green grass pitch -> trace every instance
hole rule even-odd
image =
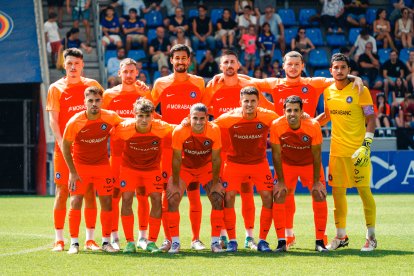
[[[348,235],[350,239],[349,247],[325,254],[314,252],[314,240],[313,217],[310,195],[296,196],[295,233],[298,240],[294,248],[286,254],[264,254],[243,249],[245,235],[240,208],[240,198],[236,199],[237,209],[237,234],[240,251],[234,254],[213,254],[208,250],[196,252],[190,250],[191,232],[189,223],[187,198],[183,198],[181,206],[181,234],[182,252],[176,255],[162,254],[152,254],[141,251],[131,255],[82,252],[77,255],[69,255],[65,253],[54,253],[50,251],[54,238],[52,217],[53,197],[0,197],[0,275],[124,275],[128,273],[134,275],[170,274],[175,275],[244,275],[248,274],[273,275],[281,274],[296,275],[320,275],[324,274],[351,275],[414,275],[414,195],[375,195],[377,207],[377,231],[378,249],[373,252],[359,252],[364,242],[365,230],[363,212],[361,201],[357,195],[348,195]],[[201,239],[209,248],[210,240],[210,226],[209,221],[210,205],[206,197],[202,197],[203,213]],[[328,239],[335,235],[333,219],[333,197],[329,197]],[[277,245],[273,225],[268,238],[272,248]],[[257,240],[259,224],[260,207],[257,207],[255,236]],[[66,251],[69,243],[68,222],[65,225]],[[98,216],[96,239],[100,244],[100,224]],[[84,242],[84,224],[82,223],[80,233],[80,243]],[[162,228],[157,244],[160,245],[163,239]],[[257,206],[260,206],[260,198],[256,197]],[[122,227],[120,223],[120,235],[123,240]]]

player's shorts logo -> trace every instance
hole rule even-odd
[[[162,176],[163,178],[167,178],[167,172],[163,171],[165,172],[162,172]]]
[[[359,174],[359,170],[355,169],[354,168],[354,172],[356,175]]]
[[[259,123],[257,125],[257,129],[262,129],[263,128],[263,124]]]
[[[61,177],[61,175],[58,171],[55,175],[56,179],[60,179]]]
[[[1,11],[0,12],[0,41],[1,41],[7,38],[11,33],[13,29],[14,25],[12,18],[7,14]]]
[[[161,177],[160,176],[156,176],[155,178],[157,182],[161,181]]]
[[[346,99],[347,104],[348,103],[352,103],[353,99],[351,96],[348,96]]]
[[[107,124],[102,124],[101,127],[102,130],[106,130],[107,128]]]
[[[227,182],[223,182],[222,185],[224,188],[227,188],[228,184]]]
[[[157,145],[158,143],[158,141],[154,141],[153,140],[152,145]]]
[[[332,175],[330,173],[328,176],[329,181],[332,181],[333,179]]]
[[[191,91],[193,92],[190,92],[190,97],[192,98],[196,98],[197,94],[195,91]]]
[[[309,137],[306,135],[305,134],[302,138],[302,139],[304,142],[308,142],[309,141]]]
[[[306,94],[309,90],[308,89],[305,85],[303,88],[302,86],[302,92]]]
[[[208,140],[204,141],[204,146],[208,146],[212,143]]]
[[[120,183],[121,188],[122,187],[125,187],[126,185],[126,181],[122,180]]]
[[[110,184],[112,181],[112,179],[110,178],[106,178],[106,184]]]

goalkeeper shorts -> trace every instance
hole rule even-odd
[[[329,163],[329,167],[328,182],[330,186],[335,187],[351,188],[354,187],[370,187],[371,167],[371,162],[365,167],[357,167],[353,165],[352,157],[344,157],[330,156]]]

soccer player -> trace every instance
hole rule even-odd
[[[130,58],[126,58],[121,61],[119,68],[118,74],[122,81],[121,84],[105,91],[103,95],[103,101],[102,108],[114,111],[123,118],[133,118],[135,114],[133,106],[137,98],[145,97],[151,99],[150,91],[147,86],[140,81],[135,82],[138,74],[136,66],[137,62]],[[112,224],[112,244],[114,248],[119,249],[119,237],[118,233],[119,217],[119,202],[121,196],[119,182],[119,175],[122,157],[123,141],[119,139],[116,143],[113,139],[110,140],[111,150],[111,157],[110,157],[112,172],[115,180],[113,189],[112,208],[113,213]],[[139,237],[138,246],[145,249],[147,241],[147,233],[149,213],[149,205],[147,196],[145,194],[145,190],[141,190],[141,186],[136,192],[138,201]]]
[[[107,149],[107,145],[109,134],[113,126],[118,124],[124,120],[115,113],[115,112],[101,109],[103,90],[99,87],[92,86],[87,88],[84,93],[85,98],[84,103],[86,107],[86,111],[81,111],[75,114],[68,122],[63,135],[62,148],[63,156],[69,169],[68,187],[71,195],[69,217],[69,223],[71,239],[71,244],[68,254],[77,254],[79,251],[79,243],[78,239],[79,227],[81,220],[81,211],[84,195],[89,185],[98,192],[101,208],[100,216],[102,228],[102,250],[111,253],[118,251],[111,246],[110,239],[112,220],[112,178]],[[85,203],[90,199],[85,198]]]
[[[212,205],[212,209],[210,217],[212,230],[211,231],[211,250],[216,253],[223,252],[219,242],[220,232],[224,225],[223,219],[224,215],[223,210],[223,205],[224,189],[219,181],[219,177],[221,162],[220,154],[221,144],[220,130],[218,126],[208,121],[208,108],[203,104],[199,103],[193,105],[190,110],[190,126],[178,126],[174,131],[172,137],[173,158],[172,163],[172,176],[167,185],[168,209],[168,223],[172,240],[172,246],[168,253],[178,253],[180,249],[179,228],[180,218],[179,205],[185,190],[190,184],[195,185],[202,185],[205,189]],[[198,239],[200,226],[192,224],[193,236],[191,248],[195,250],[201,250],[205,248],[202,242]]]
[[[298,179],[300,177],[302,184],[308,188],[312,196],[312,205],[314,213],[314,217],[316,240],[315,249],[320,252],[327,252],[324,242],[324,237],[326,228],[327,216],[326,190],[321,163],[321,155],[322,135],[320,125],[315,119],[303,118],[303,104],[302,99],[298,96],[290,96],[285,100],[284,107],[284,116],[277,119],[272,123],[270,130],[270,139],[272,150],[272,155],[276,176],[277,182],[274,187],[274,192],[273,215],[278,241],[276,252],[287,251],[285,235],[286,222],[285,205],[286,194],[288,189],[295,190]]]
[[[262,206],[260,220],[260,227],[259,242],[257,246],[258,250],[264,252],[270,252],[271,250],[266,240],[267,235],[272,222],[272,203],[273,180],[266,157],[267,136],[272,121],[278,117],[276,113],[272,111],[258,107],[259,97],[259,92],[255,87],[247,86],[240,90],[240,107],[222,115],[214,121],[226,135],[229,135],[230,145],[224,167],[223,173],[223,177],[228,184],[226,190],[225,198],[224,221],[230,240],[227,246],[227,252],[236,252],[238,246],[236,238],[236,216],[234,206],[236,193],[240,191],[241,183],[250,181],[256,185],[256,188],[262,199]]]
[[[170,49],[170,61],[173,66],[174,72],[167,76],[157,79],[151,92],[151,95],[155,106],[161,104],[161,113],[163,121],[173,124],[179,124],[188,115],[190,107],[194,104],[199,102],[204,103],[205,86],[203,78],[187,73],[187,70],[191,62],[190,55],[190,49],[187,45],[177,44]],[[187,193],[190,203],[190,220],[195,233],[199,232],[199,226],[201,221],[202,209],[200,198],[199,184],[190,184],[187,188]],[[166,182],[171,174],[172,162],[171,136],[164,139],[164,149],[162,159],[162,166],[163,174]],[[163,225],[166,238],[160,248],[162,251],[168,251],[171,246],[171,237],[168,232],[167,220],[166,217],[168,205],[166,197],[163,198]],[[194,237],[196,241],[200,237]]]
[[[219,83],[215,83],[211,81],[207,84],[206,91],[206,102],[211,109],[210,114],[212,114],[214,118],[217,118],[224,113],[234,109],[240,107],[240,90],[246,86],[252,85],[252,82],[243,78],[238,78],[238,71],[241,66],[236,52],[229,50],[224,50],[220,59],[220,68],[223,73],[223,82]],[[253,187],[251,183],[246,182],[241,184],[240,193],[242,204],[242,214],[244,221],[246,233],[245,246],[246,248],[257,249],[257,246],[253,238],[253,234],[255,218],[255,205],[254,200]],[[221,155],[224,162],[229,143],[227,139],[228,135],[222,135],[222,148]],[[265,97],[259,97],[259,106],[273,110],[273,103],[269,102]],[[220,239],[223,249],[227,244],[227,239],[225,230],[223,229]]]
[[[161,198],[164,184],[162,177],[160,162],[162,153],[162,139],[173,131],[173,126],[159,120],[154,120],[154,105],[148,99],[138,98],[133,107],[135,118],[128,119],[117,126],[112,137],[114,139],[120,139],[125,142],[123,149],[119,180],[122,193],[122,203],[121,216],[124,232],[127,242],[124,253],[131,253],[136,252],[134,241],[134,215],[132,209],[133,198],[135,191],[140,191],[144,193],[141,197],[147,201],[148,195],[151,199],[151,212],[149,216],[149,232],[148,243],[146,238],[144,250],[151,252],[159,252],[156,245],[161,223],[162,207],[162,202]]]
[[[71,117],[78,112],[85,109],[84,102],[84,92],[87,87],[92,86],[96,86],[100,87],[99,83],[92,79],[81,77],[84,64],[82,51],[75,48],[69,48],[64,51],[64,64],[66,72],[66,76],[58,80],[50,86],[48,91],[46,109],[49,113],[50,126],[55,138],[54,160],[54,181],[56,186],[55,191],[54,213],[55,241],[52,251],[59,252],[64,251],[64,241],[63,232],[66,214],[66,204],[69,193],[67,184],[68,182],[69,172],[61,151],[62,147],[62,137],[66,124]],[[88,199],[84,209],[84,213],[86,225],[86,241],[85,248],[92,250],[98,250],[101,248],[94,242],[94,234],[97,212],[96,207],[95,192],[89,188],[84,195]]]
[[[378,245],[375,237],[376,205],[370,187],[371,168],[370,155],[370,147],[373,140],[375,129],[375,117],[372,99],[369,90],[365,87],[361,96],[357,90],[352,88],[347,75],[350,71],[350,63],[348,57],[342,54],[334,54],[331,59],[330,71],[336,82],[324,90],[325,112],[317,117],[322,126],[331,119],[332,123],[332,134],[329,165],[329,185],[331,185],[334,202],[334,216],[337,235],[327,247],[330,251],[349,245],[349,240],[346,234],[346,225],[347,207],[346,194],[347,188],[356,187],[361,198],[364,208],[365,220],[367,228],[366,241],[360,251],[373,251]]]

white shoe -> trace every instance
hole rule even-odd
[[[193,241],[192,241],[191,245],[191,249],[198,251],[203,250],[205,249],[205,245],[199,240],[195,240]]]
[[[101,249],[97,243],[93,240],[89,240],[85,242],[84,249],[86,250],[97,251],[101,250]]]
[[[369,252],[374,250],[377,246],[377,239],[376,241],[375,237],[370,237],[372,238],[367,238],[365,243],[361,250],[361,251],[365,252]]]
[[[171,246],[171,242],[167,239],[165,240],[164,240],[162,244],[159,248],[160,251],[167,252],[170,250]]]
[[[147,244],[148,244],[148,240],[145,238],[140,238],[138,242],[137,243],[137,248],[141,249],[146,250]]]
[[[327,249],[331,251],[331,250],[335,250],[342,247],[345,247],[349,245],[349,241],[348,236],[343,237],[345,238],[339,238],[335,237],[331,242],[331,243],[326,246]]]
[[[114,253],[120,251],[118,250],[117,250],[114,248],[112,246],[109,242],[106,242],[102,244],[102,251],[110,253]]]
[[[214,253],[220,253],[224,252],[224,251],[221,246],[219,242],[215,242],[211,244],[211,251]]]
[[[79,252],[79,244],[77,243],[73,244],[72,244],[69,249],[68,252],[68,254],[78,254]]]
[[[180,249],[180,243],[176,242],[173,242],[170,249],[169,249],[168,253],[174,254],[179,253]]]
[[[115,239],[117,240],[114,240],[111,244],[114,249],[119,251],[121,248],[120,249],[120,244],[119,239]]]

